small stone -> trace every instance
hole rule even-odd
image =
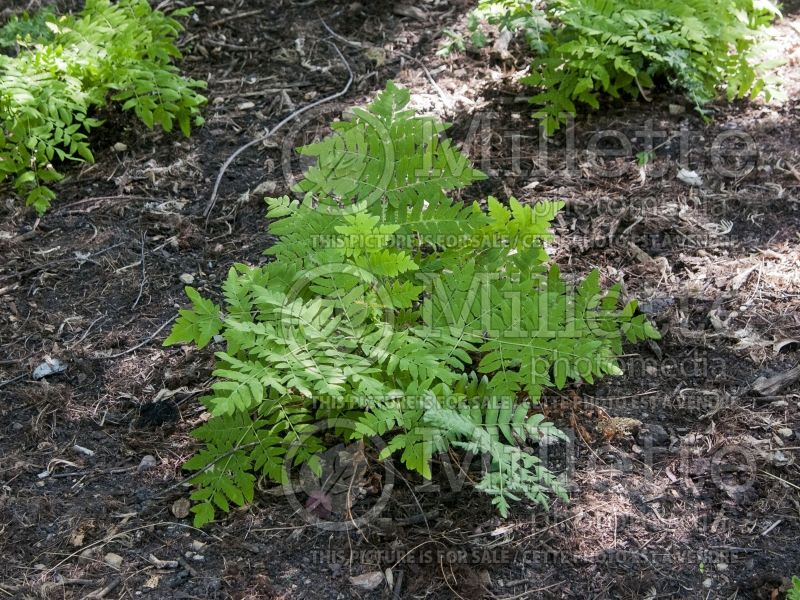
[[[658,374],[658,370],[655,366],[651,365],[646,365],[645,369],[648,375],[652,376],[656,376]]]
[[[67,370],[67,366],[58,359],[53,359],[48,356],[45,360],[34,369],[32,376],[33,380],[39,380],[54,374],[60,374]]]
[[[670,437],[666,430],[661,425],[650,423],[643,426],[640,430],[637,436],[638,442],[643,445],[646,445],[648,441],[651,441],[653,446],[662,446],[668,444],[670,440]]]
[[[393,13],[399,16],[409,17],[417,20],[424,21],[427,17],[426,12],[415,6],[408,4],[394,4]]]
[[[783,451],[777,450],[771,454],[771,459],[773,464],[780,467],[788,465],[790,462],[790,460]]]
[[[274,194],[277,188],[277,182],[269,180],[261,183],[252,191],[252,195],[266,195],[268,196]]]
[[[707,588],[711,588],[713,584],[713,580],[710,578],[706,578],[703,582],[703,587]]]
[[[104,557],[104,562],[109,565],[115,568],[119,569],[123,563],[123,559],[120,555],[113,553],[107,553]]]
[[[171,509],[172,514],[177,518],[182,519],[188,517],[190,511],[191,505],[190,501],[186,498],[179,498],[172,504]]]
[[[87,548],[80,553],[80,562],[89,562],[93,561],[93,556],[97,553],[98,547],[94,546],[96,547],[91,547]]]
[[[143,472],[153,468],[153,467],[157,466],[158,462],[154,456],[150,455],[145,455],[137,468],[137,472]]]
[[[382,571],[373,571],[375,572],[370,572],[360,575],[350,577],[350,581],[353,586],[364,591],[371,591],[376,589],[383,584],[384,578]]]
[[[114,151],[119,152],[124,152],[128,149],[127,145],[121,142],[116,142],[113,146]]]
[[[79,547],[83,546],[85,537],[85,533],[82,531],[74,531],[70,538],[70,544],[74,547]]]
[[[179,280],[186,285],[190,285],[194,283],[195,279],[193,275],[189,273],[184,273],[179,276]]]
[[[716,564],[716,569],[719,571],[726,571],[728,568],[728,564],[723,562],[721,562]]]
[[[689,433],[684,438],[684,443],[687,445],[694,445],[698,444],[701,440],[701,436],[696,433]]]
[[[787,408],[789,403],[785,400],[777,400],[779,401],[772,402],[771,405],[772,408]]]
[[[193,540],[191,546],[192,550],[198,552],[204,549],[206,545],[206,544],[202,542],[197,540]]]
[[[248,101],[246,102],[240,103],[237,107],[238,110],[249,110],[254,108],[255,107],[255,103]]]
[[[692,187],[701,187],[703,184],[703,180],[701,176],[695,171],[683,168],[677,173],[677,178],[682,182]]]
[[[791,428],[785,427],[786,428],[781,428],[777,430],[777,433],[782,437],[788,439],[792,438],[794,434],[793,430]]]
[[[199,562],[205,560],[204,556],[201,554],[194,554],[192,558],[192,560]]]
[[[686,110],[685,106],[681,105],[673,104],[669,104],[668,109],[670,114],[673,115],[679,115],[685,113]]]

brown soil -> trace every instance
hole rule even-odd
[[[705,123],[676,96],[622,104],[575,119],[573,153],[567,130],[548,141],[546,158],[514,72],[523,66],[490,51],[447,58],[436,55],[444,28],[463,28],[467,0],[418,2],[422,19],[401,15],[395,2],[245,1],[200,0],[183,42],[186,72],[209,82],[207,125],[188,140],[145,130],[128,116],[111,112],[94,138],[97,164],[70,171],[56,206],[39,221],[10,196],[0,213],[0,598],[278,598],[783,598],[789,576],[800,573],[800,470],[800,386],[796,383],[767,398],[752,392],[753,381],[795,367],[800,349],[800,151],[800,12],[791,4],[779,31],[788,62],[780,72],[789,96],[784,103],[717,105],[713,122]],[[598,266],[607,280],[621,279],[664,333],[662,342],[629,348],[626,375],[550,397],[544,409],[574,440],[547,448],[552,466],[569,469],[571,500],[547,511],[522,504],[503,522],[485,497],[470,490],[447,491],[444,470],[436,469],[437,492],[403,471],[394,472],[395,489],[380,519],[348,532],[332,532],[307,524],[283,498],[262,492],[253,505],[200,532],[172,514],[172,502],[186,496],[180,467],[196,446],[188,434],[203,413],[196,399],[209,386],[213,351],[161,347],[165,325],[184,301],[180,276],[189,273],[202,292],[214,297],[232,262],[260,263],[271,239],[257,185],[264,183],[273,195],[288,192],[284,164],[295,174],[301,165],[283,150],[324,133],[326,123],[348,106],[366,102],[390,77],[413,90],[415,106],[447,118],[452,136],[491,177],[463,194],[467,197],[559,198],[567,201],[554,244],[555,259],[576,275]],[[356,75],[348,95],[300,120],[275,139],[247,151],[228,169],[209,220],[202,217],[220,166],[235,150],[296,109],[343,88],[348,75],[328,40],[340,47]],[[753,142],[750,171],[729,157],[714,166],[714,141],[726,131],[745,132]],[[634,141],[627,157],[597,157],[591,137],[613,128]],[[647,121],[670,138],[643,169],[636,162]],[[369,593],[353,586],[349,577],[378,570],[391,578]],[[67,371],[35,382],[30,374],[47,356],[64,362]],[[676,178],[681,166],[701,171],[702,187],[691,187]],[[331,38],[319,18],[351,43]],[[109,552],[123,558],[118,568],[103,560]],[[155,467],[138,469],[145,455],[155,456]],[[681,127],[687,128],[688,152],[681,153]],[[475,118],[491,113],[491,132]],[[597,148],[619,146],[607,137]]]

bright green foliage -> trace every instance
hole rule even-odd
[[[205,347],[211,340],[214,335],[218,333],[222,325],[219,306],[209,300],[202,298],[194,288],[187,286],[185,292],[193,304],[192,310],[179,310],[180,318],[164,344],[173,344],[181,342],[195,342],[199,348]]]
[[[381,457],[396,455],[410,469],[431,478],[430,458],[454,445],[490,457],[490,467],[477,487],[490,494],[501,513],[507,514],[509,502],[524,497],[546,507],[550,491],[564,497],[563,485],[533,455],[523,450],[527,441],[562,435],[535,409],[544,388],[620,373],[616,358],[622,351],[622,334],[632,341],[659,336],[631,302],[619,310],[620,286],[603,293],[596,270],[572,289],[549,262],[543,243],[551,237],[550,224],[563,204],[549,201],[529,206],[511,198],[507,206],[491,197],[486,209],[451,199],[446,193],[485,177],[440,135],[446,126],[406,109],[410,94],[391,83],[370,107],[354,110],[351,120],[333,124],[334,135],[299,150],[318,159],[295,189],[303,198],[268,198],[271,233],[280,239],[265,252],[275,259],[259,268],[235,264],[224,285],[224,320],[218,323],[218,307],[188,291],[195,308],[183,311],[166,344],[194,340],[201,345],[220,332],[227,350],[217,353],[217,382],[203,402],[213,417],[195,433],[207,446],[186,465],[199,489],[193,493],[197,526],[213,518],[214,512],[252,497],[252,475],[287,483],[291,466],[314,462],[324,440],[315,435],[316,422],[353,424],[338,428],[346,439],[370,441],[377,434],[387,443]]]
[[[764,29],[780,12],[769,0],[549,0],[543,3],[526,0],[480,0],[478,9],[471,18],[470,28],[477,30],[476,16],[502,28],[523,32],[534,53],[530,73],[522,81],[540,90],[530,101],[541,106],[533,116],[542,120],[548,135],[558,129],[581,104],[598,109],[602,95],[638,97],[654,87],[666,85],[682,92],[700,110],[724,89],[728,100],[763,94],[769,99],[771,91],[763,76],[768,67],[757,52],[765,38]]]
[[[794,576],[792,578],[792,587],[788,590],[787,595],[787,600],[800,600],[800,577]]]
[[[540,5],[541,3],[528,0],[479,0],[477,9],[469,15],[468,27],[472,34],[472,40],[475,45],[480,47],[483,40],[481,22],[485,21],[503,30],[522,33],[532,50],[539,52],[544,50],[541,33],[550,27],[545,14]]]
[[[80,16],[45,17],[50,36],[42,39],[33,34],[32,40],[18,39],[22,50],[14,57],[0,55],[0,126],[6,133],[0,140],[0,182],[11,178],[18,193],[26,195],[26,203],[42,214],[55,196],[47,184],[62,178],[52,164],[56,161],[93,161],[86,134],[102,123],[91,116],[92,112],[107,105],[110,100],[121,103],[123,110],[132,110],[149,127],[159,124],[169,132],[176,123],[187,137],[193,124],[202,125],[200,110],[206,99],[197,92],[205,83],[182,78],[171,61],[181,56],[174,43],[182,28],[175,18],[188,15],[191,9],[181,9],[169,15],[153,10],[147,0],[123,0],[114,4],[106,0],[88,0]]]
[[[531,49],[540,53],[544,48],[540,33],[550,27],[543,10],[537,5],[541,3],[530,0],[479,0],[477,8],[468,14],[467,29],[470,33],[469,42],[473,48],[480,49],[488,45],[489,39],[484,26],[486,22],[502,31],[506,30],[515,33],[522,33]],[[447,38],[442,44],[437,54],[444,55],[465,51],[467,46],[464,36],[449,30],[442,31]]]
[[[19,16],[14,16],[0,28],[0,48],[16,48],[19,39],[24,43],[42,43],[50,41],[54,34],[47,26],[47,22],[55,19],[55,15],[52,9],[48,7],[31,14],[26,12]]]
[[[778,9],[761,0],[555,0],[549,3],[549,14],[556,27],[542,35],[548,51],[534,59],[530,75],[522,81],[543,90],[530,100],[543,106],[534,116],[545,121],[546,130],[550,133],[566,120],[566,114],[576,114],[576,102],[599,108],[599,93],[636,97],[662,80],[681,91],[699,108],[713,99],[720,87],[724,87],[728,99],[758,96],[766,87],[750,54],[759,39],[759,30],[773,21]]]

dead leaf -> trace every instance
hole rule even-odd
[[[376,589],[381,586],[384,580],[384,575],[380,570],[359,575],[350,577],[350,581],[353,586],[364,591],[371,591]]]

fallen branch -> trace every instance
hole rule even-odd
[[[751,389],[760,395],[765,396],[772,396],[776,394],[782,389],[792,384],[800,379],[800,363],[796,366],[789,370],[770,377],[766,377],[762,376],[756,379],[752,384]]]

